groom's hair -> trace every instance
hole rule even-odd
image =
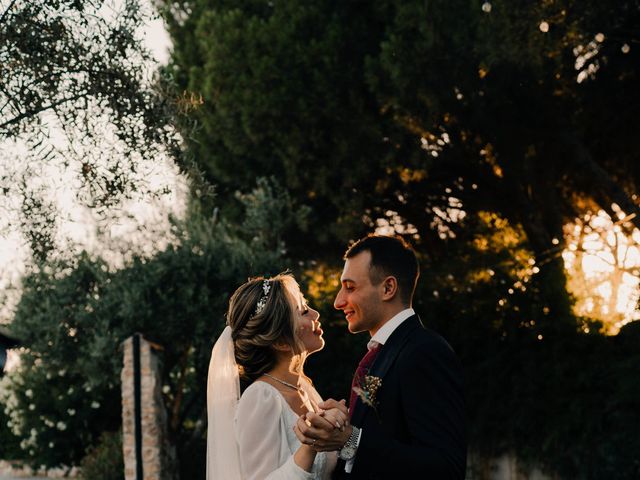
[[[345,260],[351,258],[365,251],[370,252],[371,257],[369,269],[369,274],[372,284],[376,285],[383,281],[386,276],[394,276],[398,283],[400,298],[405,305],[410,305],[415,289],[419,275],[419,265],[415,252],[409,243],[400,236],[390,236],[371,234],[350,245],[344,256]]]

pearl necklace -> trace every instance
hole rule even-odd
[[[280,379],[268,373],[264,373],[264,375],[284,385],[297,391],[299,390],[299,387],[290,383]]]

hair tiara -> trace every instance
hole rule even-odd
[[[271,287],[268,278],[263,280],[262,288],[263,292],[258,302],[257,303],[255,311],[255,315],[259,315],[264,309],[266,305]]]

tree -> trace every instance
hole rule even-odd
[[[294,256],[325,279],[334,279],[346,241],[379,227],[404,234],[416,244],[425,271],[418,300],[431,325],[438,326],[461,354],[472,379],[490,379],[489,386],[471,380],[470,399],[474,446],[492,454],[512,447],[524,458],[546,461],[547,468],[572,478],[605,475],[617,464],[621,475],[632,479],[636,466],[622,467],[631,448],[614,455],[617,433],[587,466],[575,460],[591,450],[598,427],[611,433],[603,423],[592,421],[592,403],[565,420],[553,413],[569,406],[573,398],[606,402],[597,389],[622,397],[630,386],[627,367],[617,361],[609,339],[577,332],[590,320],[574,317],[561,253],[565,246],[563,227],[595,206],[614,217],[616,205],[628,216],[627,231],[640,223],[637,201],[638,151],[633,131],[638,103],[638,40],[634,27],[640,14],[639,2],[557,2],[455,1],[299,2],[211,1],[160,2],[175,44],[169,71],[180,87],[203,101],[190,115],[201,127],[186,143],[206,176],[217,186],[223,208],[233,215],[233,191],[266,170],[284,179],[296,203],[312,208],[308,231],[287,232],[286,240]],[[588,423],[572,451],[563,450],[575,430]],[[620,372],[613,383],[599,381],[608,369]],[[577,371],[574,382],[564,382],[558,374]],[[620,418],[635,419],[633,408],[626,405]],[[536,433],[523,442],[523,424]],[[598,352],[597,360],[587,360],[590,347]],[[331,291],[319,291],[318,298],[331,299]],[[582,376],[581,361],[590,367]]]
[[[202,98],[202,105],[189,116],[200,126],[188,141],[191,153],[207,179],[216,186],[220,207],[234,212],[234,191],[261,175],[275,175],[288,187],[297,203],[313,209],[316,228],[306,232],[288,232],[290,248],[299,249],[298,245],[320,245],[318,252],[337,253],[345,239],[357,235],[362,228],[358,219],[364,214],[363,193],[370,191],[370,171],[383,170],[384,151],[388,150],[380,124],[379,107],[363,81],[363,60],[376,45],[375,36],[367,30],[374,19],[369,11],[349,2],[298,4],[294,2],[161,2],[174,42],[173,60],[168,70],[180,89]],[[346,29],[345,21],[361,15],[362,20]]]
[[[278,273],[286,263],[282,256],[285,246],[278,240],[279,228],[304,220],[304,212],[292,212],[286,193],[267,181],[261,179],[256,188],[243,197],[246,222],[241,225],[228,224],[223,218],[215,219],[192,215],[188,225],[176,226],[176,241],[152,257],[137,256],[122,270],[112,271],[103,260],[84,254],[70,261],[47,265],[24,279],[24,292],[11,327],[24,346],[20,368],[8,376],[6,407],[10,417],[10,426],[22,445],[24,459],[35,465],[77,465],[104,432],[118,432],[121,426],[120,373],[122,366],[120,343],[135,332],[162,346],[163,389],[169,420],[170,441],[177,447],[183,479],[199,477],[204,466],[206,411],[206,377],[212,343],[223,328],[228,298],[247,277],[260,273]]]
[[[137,172],[143,160],[179,154],[179,139],[170,121],[178,106],[176,98],[168,94],[166,81],[153,77],[154,62],[141,41],[140,29],[151,16],[138,0],[104,2],[92,0],[3,0],[0,4],[0,140],[2,144],[0,184],[0,207],[8,215],[19,211],[17,223],[0,224],[1,229],[19,227],[24,233],[37,261],[43,261],[56,246],[54,240],[58,217],[56,203],[47,192],[54,189],[52,177],[62,176],[67,185],[72,185],[80,202],[100,212],[117,205],[132,193],[140,190],[154,193]]]
[[[416,229],[425,250],[435,257],[446,247],[435,224],[443,225],[453,233],[466,227],[463,219],[446,214],[453,207],[469,215],[482,210],[494,211],[523,227],[535,257],[543,265],[540,277],[561,289],[547,292],[561,316],[568,315],[561,257],[545,258],[562,248],[562,224],[579,210],[578,197],[591,196],[608,212],[615,201],[627,214],[636,213],[633,184],[623,178],[631,168],[627,151],[636,151],[627,133],[637,99],[635,50],[628,51],[638,4],[632,0],[613,8],[593,1],[577,7],[571,2],[519,5],[495,1],[483,9],[477,2],[376,2],[367,4],[324,1],[302,4],[295,2],[224,2],[187,1],[166,3],[163,11],[175,43],[170,69],[180,87],[202,97],[203,105],[193,114],[202,127],[189,144],[197,162],[225,200],[235,189],[260,172],[271,172],[283,178],[297,200],[312,207],[322,233],[306,234],[305,241],[327,246],[322,252],[337,255],[345,240],[373,228],[377,219],[395,215]],[[616,104],[616,115],[607,116],[607,130],[596,128],[605,119],[593,111],[594,101],[606,113]]]

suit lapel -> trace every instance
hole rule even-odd
[[[395,330],[384,344],[373,365],[370,371],[370,375],[383,379],[407,341],[411,338],[411,333],[422,326],[418,315],[413,315],[406,320],[399,326]],[[364,405],[362,401],[357,401],[355,407],[352,417],[352,422],[354,425],[361,426],[365,416],[371,407]]]

